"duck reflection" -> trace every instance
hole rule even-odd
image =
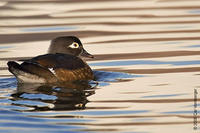
[[[18,83],[17,87],[17,91],[11,95],[11,100],[14,101],[20,101],[18,102],[13,102],[12,104],[25,107],[34,108],[30,110],[37,111],[58,110],[68,110],[85,109],[85,107],[88,102],[87,97],[92,95],[95,94],[95,88],[97,87],[97,83],[79,82],[77,83],[53,84],[51,85],[49,84],[22,84]],[[38,105],[33,105],[33,103],[38,103]],[[23,102],[25,101],[30,101],[28,102]],[[31,105],[29,104],[30,102],[31,100]]]

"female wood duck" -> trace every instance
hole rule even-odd
[[[33,58],[29,60],[24,61],[21,65],[13,61],[10,61],[6,64],[8,64],[8,70],[17,78],[18,82],[23,83],[49,83],[66,82],[70,82],[78,80],[93,80],[94,76],[92,71],[90,67],[80,58],[77,56],[83,56],[93,58],[93,56],[86,51],[83,47],[82,43],[81,42],[77,37],[73,36],[61,36],[63,37],[58,37],[52,40],[48,52],[48,54],[38,56]]]

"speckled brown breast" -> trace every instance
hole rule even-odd
[[[68,70],[60,68],[56,69],[55,70],[56,75],[59,81],[67,81],[82,80],[90,80],[94,79],[93,73],[91,69],[88,67],[83,67],[85,68],[81,68],[72,70]]]

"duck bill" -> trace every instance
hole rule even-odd
[[[83,53],[82,51],[81,56],[90,58],[94,58],[94,56],[89,53],[84,49],[83,48]]]

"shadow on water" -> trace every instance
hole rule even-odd
[[[0,79],[0,90],[6,94],[3,98],[1,94],[0,104],[3,103],[7,103],[7,106],[3,106],[6,108],[4,109],[9,109],[17,111],[40,111],[57,110],[61,111],[68,110],[81,110],[86,108],[86,104],[89,102],[87,98],[88,97],[94,94],[95,94],[95,90],[101,87],[109,85],[112,82],[125,82],[133,80],[134,77],[138,77],[130,74],[118,72],[116,72],[94,71],[95,77],[96,77],[96,81],[84,82],[68,83],[60,84],[25,84],[17,83],[16,79],[14,78],[4,78]],[[13,88],[13,91],[9,93],[6,90],[9,88]]]
[[[28,111],[36,111],[57,110],[68,110],[85,109],[85,106],[88,102],[87,97],[91,95],[95,94],[95,88],[97,84],[93,83],[69,83],[65,84],[56,85],[42,84],[17,84],[17,92],[12,94],[10,100],[14,101],[13,102],[12,104],[16,106],[16,105],[29,107],[33,108],[32,109]],[[31,101],[31,102],[28,101],[32,100]]]
[[[125,82],[133,80],[133,78],[139,77],[143,77],[140,75],[134,75],[126,73],[121,72],[101,71],[95,71],[97,70],[93,71],[97,82],[101,83],[99,84],[102,85],[104,84],[101,84],[103,82],[109,84],[109,82]]]

